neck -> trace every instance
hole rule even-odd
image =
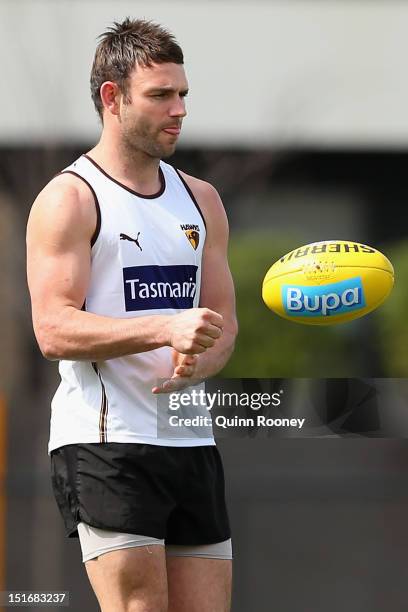
[[[159,191],[161,185],[158,171],[160,159],[152,157],[134,149],[130,150],[121,142],[112,142],[112,138],[107,139],[103,132],[101,138],[97,145],[87,153],[105,172],[124,185],[141,194],[150,195]]]

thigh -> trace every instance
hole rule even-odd
[[[134,548],[129,548],[108,552],[86,562],[85,566],[90,581],[101,608],[102,612],[126,612],[130,609],[135,612],[143,612],[153,610],[157,612],[167,612],[167,579],[164,546],[141,546]]]
[[[164,546],[164,540],[133,534],[102,530],[80,522],[78,525],[78,533],[84,562],[98,557],[109,552],[116,550],[146,546],[148,550],[153,546]]]
[[[169,604],[168,612],[229,612],[231,604],[232,560],[206,559],[194,557],[172,557],[168,556],[166,561],[167,565],[168,595]]]

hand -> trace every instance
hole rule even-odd
[[[170,317],[168,324],[169,343],[174,349],[180,353],[191,355],[202,353],[214,345],[217,339],[221,337],[223,329],[223,316],[207,308],[193,308],[176,315]]]
[[[197,355],[185,355],[173,350],[173,361],[174,369],[172,377],[161,384],[161,386],[152,387],[152,394],[169,393],[180,390],[191,385],[194,381],[193,377],[196,370],[198,359]]]

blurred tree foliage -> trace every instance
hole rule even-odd
[[[384,250],[394,266],[395,276],[395,284],[391,296],[381,307],[379,321],[379,336],[381,349],[384,359],[385,377],[408,377],[408,240],[403,242],[395,243]]]
[[[319,378],[405,376],[408,371],[408,326],[405,321],[408,304],[408,286],[400,281],[408,276],[408,243],[384,251],[394,264],[398,281],[389,299],[376,311],[354,321],[331,326],[309,326],[290,322],[277,316],[264,305],[261,295],[263,277],[270,266],[280,257],[289,251],[302,245],[302,239],[295,236],[277,236],[270,233],[233,233],[231,237],[229,258],[236,289],[238,322],[240,327],[234,354],[220,376],[265,378],[286,377],[315,377]]]

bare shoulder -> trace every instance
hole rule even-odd
[[[203,213],[207,223],[217,222],[217,224],[221,223],[227,225],[227,219],[223,204],[219,194],[215,187],[209,183],[205,181],[187,174],[179,170],[180,173],[195,197]]]
[[[39,193],[32,206],[28,220],[27,231],[28,235],[44,230],[56,233],[63,232],[91,238],[95,230],[97,222],[97,214],[94,195],[89,185],[82,179],[70,173],[61,173],[53,178]]]
[[[228,243],[229,231],[227,216],[225,212],[223,204],[217,191],[210,183],[181,172],[180,173],[194,196],[206,222],[206,248],[207,252],[215,247],[220,248],[225,251]]]

